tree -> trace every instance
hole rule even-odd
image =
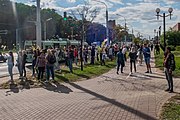
[[[134,38],[133,41],[134,44],[137,45],[141,42],[140,38]]]
[[[118,25],[115,26],[114,31],[115,31],[116,37],[118,41],[118,42],[122,41],[123,36],[127,33],[123,30],[126,29],[122,26],[118,24]]]
[[[71,13],[75,20],[76,18],[76,21],[79,16],[81,19],[80,21],[82,22],[81,24],[82,32],[81,30],[82,34],[82,38],[83,37],[83,35],[86,42],[86,38],[84,37],[88,37],[86,35],[86,31],[87,31],[89,26],[90,26],[97,15],[98,13],[97,9],[92,7],[88,2],[84,2],[84,5],[77,9],[76,12],[72,11],[71,12]]]
[[[175,47],[179,45],[180,45],[180,31],[167,31],[166,34],[167,44],[170,45],[174,46]]]

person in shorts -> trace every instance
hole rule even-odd
[[[151,69],[150,60],[151,56],[150,53],[151,55],[150,48],[146,45],[148,44],[144,44],[143,52],[144,56],[144,59],[147,67],[147,71],[144,73],[152,73]]]

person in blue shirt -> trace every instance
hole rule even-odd
[[[152,73],[151,69],[150,60],[151,56],[150,53],[151,55],[150,48],[146,45],[148,44],[144,44],[143,52],[145,61],[147,67],[147,71],[144,73]]]
[[[123,68],[125,64],[124,55],[122,52],[122,50],[121,48],[117,54],[117,74],[119,74],[119,69],[121,65],[121,73],[123,73]]]

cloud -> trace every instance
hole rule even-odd
[[[121,1],[123,0],[107,0],[110,2],[116,4],[120,4],[124,5],[125,4]]]
[[[77,1],[75,0],[67,0],[67,2],[74,3]]]
[[[171,7],[174,9],[173,13],[172,20],[169,20],[169,18],[166,18],[167,28],[174,26],[179,20],[180,22],[180,9],[177,5],[180,3],[180,0],[134,0],[132,4],[129,0],[100,0],[98,1],[104,2],[107,6],[108,7],[109,19],[114,19],[116,20],[118,24],[120,24],[124,25],[124,18],[116,15],[117,14],[119,14],[125,17],[127,21],[127,23],[132,25],[134,30],[135,29],[139,31],[142,31],[153,36],[153,30],[161,25],[162,27],[162,19],[161,17],[158,21],[157,19],[155,9],[160,7],[161,11],[161,15],[164,11],[167,15],[168,13],[168,8]],[[83,0],[41,0],[41,7],[44,8],[49,8],[54,9],[60,14],[65,11],[72,11],[70,10],[76,11],[77,9],[81,9],[84,4]],[[103,24],[106,22],[106,7],[104,4],[90,0],[84,0],[89,2],[92,7],[92,9],[96,9],[100,12],[99,13],[93,22],[97,22]],[[25,2],[22,0],[15,0],[18,1],[23,1],[23,3],[25,3],[29,5],[35,5],[35,2],[30,2],[30,0],[24,0],[28,2]],[[65,1],[65,3],[61,4],[63,3],[60,1]],[[176,6],[175,8],[172,7]]]
[[[126,5],[130,6],[134,5],[131,3],[126,3]]]

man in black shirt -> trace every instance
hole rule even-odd
[[[176,70],[175,69],[175,63],[174,56],[171,52],[171,48],[169,46],[168,48],[167,46],[166,51],[164,62],[165,72],[166,78],[168,82],[168,89],[164,90],[167,91],[169,91],[171,94],[173,91],[173,84],[172,71]]]

